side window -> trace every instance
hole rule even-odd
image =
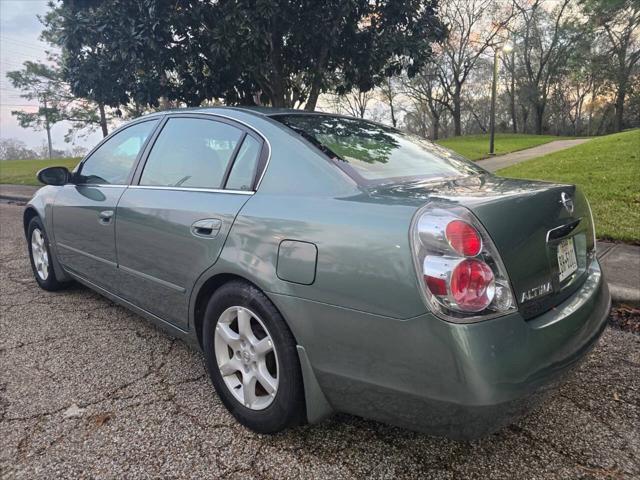
[[[239,150],[231,171],[225,188],[237,190],[251,190],[260,154],[261,144],[251,136],[247,135],[244,140]]]
[[[114,135],[97,149],[83,164],[79,173],[81,183],[102,184],[125,184],[139,152],[158,121],[154,120],[135,124]]]
[[[140,185],[206,188],[220,188],[228,165],[243,134],[242,130],[227,124],[212,120],[189,118],[172,118],[167,121],[153,147],[150,153],[140,180]]]

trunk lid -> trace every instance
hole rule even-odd
[[[499,252],[510,279],[521,314],[527,319],[538,315],[554,307],[573,293],[583,282],[594,251],[594,241],[589,206],[582,192],[576,186],[535,181],[500,178],[492,175],[480,175],[439,183],[417,183],[380,186],[369,192],[372,197],[391,197],[409,202],[435,200],[463,205],[471,210],[485,227]],[[567,255],[572,246],[574,251],[576,264],[567,265]],[[562,257],[559,261],[559,249]],[[567,273],[575,268],[575,272]]]

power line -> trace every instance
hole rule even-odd
[[[0,42],[7,42],[23,49],[32,49],[38,51],[43,51],[46,49],[53,49],[57,47],[44,43],[34,43],[26,42],[7,37],[0,36]]]

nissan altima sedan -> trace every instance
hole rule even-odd
[[[611,298],[595,255],[594,223],[587,199],[577,186],[499,178],[445,148],[382,125],[349,117],[289,110],[230,108],[207,108],[150,114],[122,127],[100,142],[71,173],[63,167],[44,168],[37,176],[44,185],[24,209],[24,228],[36,282],[46,290],[57,290],[74,279],[134,311],[203,350],[211,380],[221,400],[240,423],[258,432],[275,432],[306,422],[317,422],[334,412],[344,412],[452,438],[473,438],[492,432],[524,413],[590,351],[605,326]]]

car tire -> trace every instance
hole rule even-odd
[[[68,286],[69,282],[59,282],[53,268],[52,257],[47,234],[40,218],[35,215],[29,223],[27,231],[27,242],[30,261],[33,273],[38,284],[43,289],[49,291],[56,291]]]
[[[279,312],[267,297],[257,287],[242,281],[232,281],[217,289],[208,302],[203,323],[203,345],[207,368],[213,384],[220,398],[228,410],[241,424],[258,433],[274,433],[305,423],[306,413],[302,375],[294,337]],[[271,352],[260,354],[267,344],[273,348]],[[245,336],[239,332],[248,328],[251,332]],[[252,376],[260,379],[252,383]],[[241,325],[249,324],[247,328],[241,329]]]

